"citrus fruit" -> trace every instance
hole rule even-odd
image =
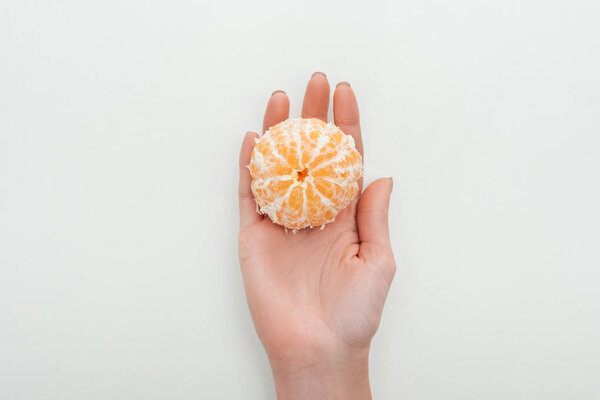
[[[333,221],[336,215],[347,206],[358,192],[358,181],[362,174],[362,161],[360,153],[356,150],[353,138],[345,134],[332,123],[326,123],[318,119],[287,119],[272,127],[256,141],[248,168],[252,177],[251,187],[260,213],[268,215],[273,222],[293,230],[324,225]]]

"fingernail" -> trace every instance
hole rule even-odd
[[[393,189],[393,178],[391,177],[389,177],[390,182],[391,186],[391,190],[390,188],[391,192]]]
[[[349,87],[351,87],[350,83],[346,81],[342,81],[340,82],[335,86],[337,87],[341,85],[345,85]]]
[[[311,79],[317,75],[321,75],[326,78],[327,78],[326,74],[322,72],[318,71],[316,72],[315,72],[311,75]]]
[[[281,90],[276,90],[270,95],[272,96],[278,93],[281,93],[286,94],[285,91]]]

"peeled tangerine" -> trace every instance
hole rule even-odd
[[[337,214],[349,204],[358,191],[358,181],[362,174],[362,160],[352,137],[345,134],[335,125],[316,119],[288,119],[272,127],[256,142],[249,167],[252,178],[251,188],[260,212],[268,215],[273,222],[293,230],[324,225],[333,221]]]

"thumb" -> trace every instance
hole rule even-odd
[[[390,247],[389,231],[388,226],[388,212],[390,199],[392,188],[392,178],[381,178],[370,184],[365,190],[361,196],[358,203],[356,215],[361,246],[359,254],[359,258],[367,258],[378,255],[380,256],[382,251],[389,251]]]

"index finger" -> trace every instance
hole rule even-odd
[[[361,155],[364,163],[364,153],[361,130],[358,104],[353,90],[348,82],[340,82],[336,87],[333,98],[334,123],[346,134],[351,135],[354,140],[357,149]],[[359,194],[362,187],[362,177],[359,181]]]
[[[333,99],[334,121],[335,125],[339,127],[344,133],[352,136],[355,142],[357,149],[364,158],[364,154],[360,124],[358,104],[354,93],[349,83],[345,82],[340,82],[336,87]]]

